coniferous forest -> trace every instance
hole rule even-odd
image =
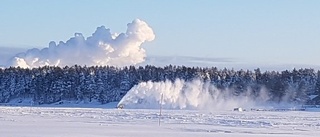
[[[96,101],[102,104],[115,101],[119,101],[132,87],[140,82],[152,81],[156,82],[168,80],[173,81],[177,79],[181,79],[187,81],[191,81],[194,79],[199,79],[210,83],[220,90],[232,89],[235,95],[250,89],[253,93],[258,92],[263,88],[271,95],[270,101],[279,102],[285,96],[290,94],[288,101],[303,104],[320,104],[320,96],[312,99],[308,96],[315,95],[320,95],[320,71],[316,71],[312,69],[296,69],[283,71],[279,72],[275,71],[269,71],[261,72],[259,68],[252,71],[248,70],[219,69],[215,67],[209,68],[174,66],[170,65],[165,67],[157,67],[148,65],[144,67],[139,67],[129,66],[131,67],[118,68],[110,66],[94,66],[90,67],[77,65],[70,67],[56,67],[48,66],[30,69],[18,68],[13,67],[0,69],[0,103],[6,103],[16,99],[31,99],[36,105],[56,103],[64,100],[89,102]]]

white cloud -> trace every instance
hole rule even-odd
[[[74,37],[65,42],[60,42],[57,44],[54,42],[50,42],[48,48],[38,49],[34,48],[22,53],[20,53],[11,58],[6,66],[18,66],[28,68],[43,66],[46,65],[57,66],[76,65],[74,64],[83,65],[111,65],[120,67],[130,65],[134,65],[140,63],[144,61],[146,56],[145,50],[141,47],[142,43],[156,39],[153,31],[146,22],[136,19],[127,25],[127,32],[118,34],[110,32],[110,29],[106,29],[104,26],[98,27],[96,31],[90,37],[86,38],[80,33],[75,33]]]

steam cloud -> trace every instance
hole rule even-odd
[[[163,108],[170,109],[195,109],[218,110],[230,110],[236,107],[252,107],[259,106],[263,105],[270,99],[266,91],[261,90],[258,96],[252,96],[250,90],[237,96],[233,95],[233,92],[228,90],[222,91],[218,89],[213,85],[208,82],[204,82],[200,80],[194,80],[190,82],[186,82],[182,80],[178,79],[174,82],[169,81],[161,82],[143,82],[133,87],[121,100],[118,105],[122,105],[126,108],[159,108],[159,103],[162,102],[162,103]],[[161,96],[163,96],[162,101],[161,100]]]
[[[60,42],[57,44],[54,42],[50,42],[48,47],[40,50],[35,48],[27,51],[23,53],[20,53],[10,59],[7,66],[19,66],[25,68],[39,67],[47,65],[54,66],[79,65],[111,65],[119,67],[130,65],[134,65],[140,63],[144,61],[146,56],[145,50],[141,46],[143,42],[154,40],[155,36],[153,32],[152,28],[149,27],[147,23],[139,19],[135,19],[135,20],[128,24],[127,25],[127,31],[118,35],[117,33],[112,34],[109,29],[107,29],[103,26],[97,28],[95,32],[89,37],[85,39],[81,33],[75,33],[75,36],[71,38],[65,42]]]

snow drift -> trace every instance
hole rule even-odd
[[[125,33],[121,33],[119,34],[110,32],[110,29],[106,29],[105,26],[98,27],[94,33],[90,37],[86,38],[80,33],[75,33],[74,37],[65,42],[59,42],[58,44],[54,42],[50,42],[48,48],[38,49],[34,48],[22,53],[17,54],[9,60],[7,66],[18,66],[26,68],[39,67],[47,65],[53,66],[80,65],[111,65],[120,67],[130,65],[134,65],[143,62],[145,59],[146,54],[144,49],[140,46],[145,42],[154,40],[155,36],[152,29],[147,23],[139,19],[135,19],[135,20],[128,24],[127,25],[127,29]]]
[[[161,106],[166,109],[195,109],[218,110],[231,110],[236,107],[244,107],[244,108],[257,106],[262,105],[268,101],[269,97],[266,91],[261,90],[258,95],[252,95],[249,90],[246,92],[239,95],[234,95],[231,90],[219,90],[213,85],[208,82],[204,82],[200,80],[195,80],[188,82],[178,79],[173,82],[169,81],[161,82],[144,82],[140,83],[132,88],[121,100],[117,106],[123,106],[126,108],[149,108],[153,109],[159,107],[160,102],[162,102]]]

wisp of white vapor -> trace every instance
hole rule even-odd
[[[153,31],[151,27],[145,22],[136,18],[135,20],[128,24],[127,25],[127,29],[125,33],[121,33],[119,34],[110,32],[110,29],[106,29],[105,26],[98,27],[94,33],[90,37],[86,38],[80,33],[75,33],[74,37],[65,42],[59,42],[58,44],[54,42],[50,42],[48,48],[38,49],[34,48],[22,53],[17,54],[9,60],[7,66],[19,67],[28,68],[39,67],[47,65],[52,66],[59,66],[82,65],[86,65],[90,66],[97,65],[110,65],[119,67],[138,64],[144,61],[146,56],[145,50],[140,46],[145,42],[154,40],[155,36]]]

